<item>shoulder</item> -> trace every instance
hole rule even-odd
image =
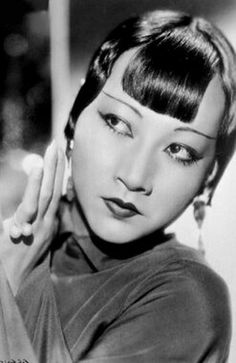
[[[228,289],[226,284],[222,277],[215,271],[211,267],[200,253],[194,249],[174,241],[160,249],[155,250],[146,257],[145,269],[144,277],[137,288],[137,292],[142,290],[142,296],[145,289],[148,296],[150,290],[158,298],[160,293],[162,297],[163,289],[166,293],[166,296],[171,295],[185,300],[185,307],[191,303],[195,311],[199,313],[199,318],[202,314],[205,319],[215,320],[214,318],[230,321],[230,299]]]
[[[126,265],[129,274],[133,274],[135,282],[125,300],[122,312],[108,329],[105,341],[108,350],[111,345],[111,338],[119,344],[122,353],[146,354],[144,361],[153,362],[157,361],[166,362],[180,361],[185,362],[225,362],[228,356],[231,333],[231,322],[228,291],[224,282],[220,276],[210,268],[198,252],[192,249],[174,242],[168,242],[140,256]]]
[[[139,261],[140,271],[141,274],[146,277],[147,281],[155,283],[155,281],[159,287],[158,281],[162,278],[168,278],[168,282],[173,280],[180,283],[182,287],[194,288],[194,291],[202,292],[211,300],[218,296],[224,298],[228,301],[229,299],[228,289],[226,284],[222,277],[213,269],[199,251],[195,249],[179,243],[175,239],[154,249],[150,252],[142,257],[142,260]]]
[[[151,316],[153,331],[160,330],[165,334],[180,347],[182,343],[186,342],[192,347],[199,347],[199,351],[205,348],[214,350],[218,354],[223,354],[227,355],[231,336],[231,315],[229,293],[226,285],[224,281],[204,260],[198,252],[188,247],[178,244],[169,246],[166,250],[162,265],[158,267],[158,256],[155,256],[155,250],[149,258],[149,273],[136,288],[133,292],[132,299],[136,306],[144,315],[147,314]]]

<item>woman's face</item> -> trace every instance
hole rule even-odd
[[[197,193],[213,164],[218,126],[224,110],[224,95],[218,77],[214,78],[209,85],[201,103],[196,118],[189,124],[184,123],[172,117],[157,113],[142,105],[123,91],[121,81],[125,69],[133,54],[132,50],[123,54],[114,65],[113,70],[103,89],[94,101],[81,113],[76,126],[72,159],[73,178],[76,194],[88,223],[93,232],[106,241],[121,243],[129,242],[165,227],[180,215],[189,204]]]

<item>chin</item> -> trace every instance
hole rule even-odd
[[[156,227],[154,230],[138,229],[136,225],[130,225],[130,224],[118,221],[111,221],[106,223],[102,227],[102,223],[96,224],[90,224],[91,229],[95,235],[96,235],[101,239],[107,242],[118,244],[123,244],[135,241],[140,239],[146,237],[156,231]]]
[[[101,239],[107,242],[118,244],[124,244],[130,242],[131,242],[142,237],[144,235],[141,233],[137,233],[137,231],[133,226],[121,225],[122,222],[118,221],[111,221],[103,224],[101,223],[89,223],[90,227],[94,234],[98,236]]]
[[[138,236],[130,235],[129,235],[125,233],[116,233],[116,231],[108,230],[94,229],[93,227],[93,232],[101,239],[107,242],[118,244],[123,244],[134,241],[135,239],[139,238]]]

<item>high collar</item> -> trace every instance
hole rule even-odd
[[[56,240],[54,253],[52,261],[53,269],[59,271],[62,269],[65,274],[89,273],[96,272],[111,268],[126,262],[144,253],[149,253],[155,246],[159,246],[169,240],[173,239],[173,235],[165,235],[161,232],[156,232],[144,238],[123,244],[116,244],[102,240],[89,231],[82,219],[78,217],[77,205],[62,200],[59,213],[60,223],[60,228],[58,237]]]

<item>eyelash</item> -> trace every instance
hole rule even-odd
[[[195,163],[196,163],[202,159],[202,156],[198,155],[195,150],[194,150],[188,146],[177,143],[172,143],[172,144],[168,146],[165,150],[170,157],[180,163],[185,166],[189,166]],[[169,151],[168,150],[171,146],[178,147],[183,150],[184,149],[187,153],[189,155],[189,159],[185,159],[178,157],[173,156],[173,154]]]
[[[128,122],[123,120],[114,114],[111,113],[107,114],[103,114],[102,112],[98,111],[99,114],[102,119],[107,127],[113,132],[119,135],[126,136],[133,138],[133,135],[131,127],[128,123]],[[122,123],[128,128],[129,132],[125,132],[117,131],[119,130],[108,121],[112,119],[116,121]]]
[[[185,166],[189,166],[196,163],[202,159],[202,157],[201,156],[197,154],[197,152],[188,146],[182,144],[176,143],[172,143],[164,150],[172,159]],[[98,111],[98,112],[100,116],[104,122],[106,127],[108,127],[110,131],[115,133],[119,135],[126,136],[133,138],[133,134],[130,125],[125,121],[119,118],[119,117],[112,113],[104,114],[102,112]],[[176,146],[183,150],[185,150],[189,156],[189,159],[184,159],[179,157],[173,156],[173,154],[167,149],[169,149],[174,146],[175,148]],[[122,132],[118,131],[116,127],[112,125],[112,124],[108,121],[112,119],[116,121],[122,123],[129,129],[129,133],[125,132]]]

